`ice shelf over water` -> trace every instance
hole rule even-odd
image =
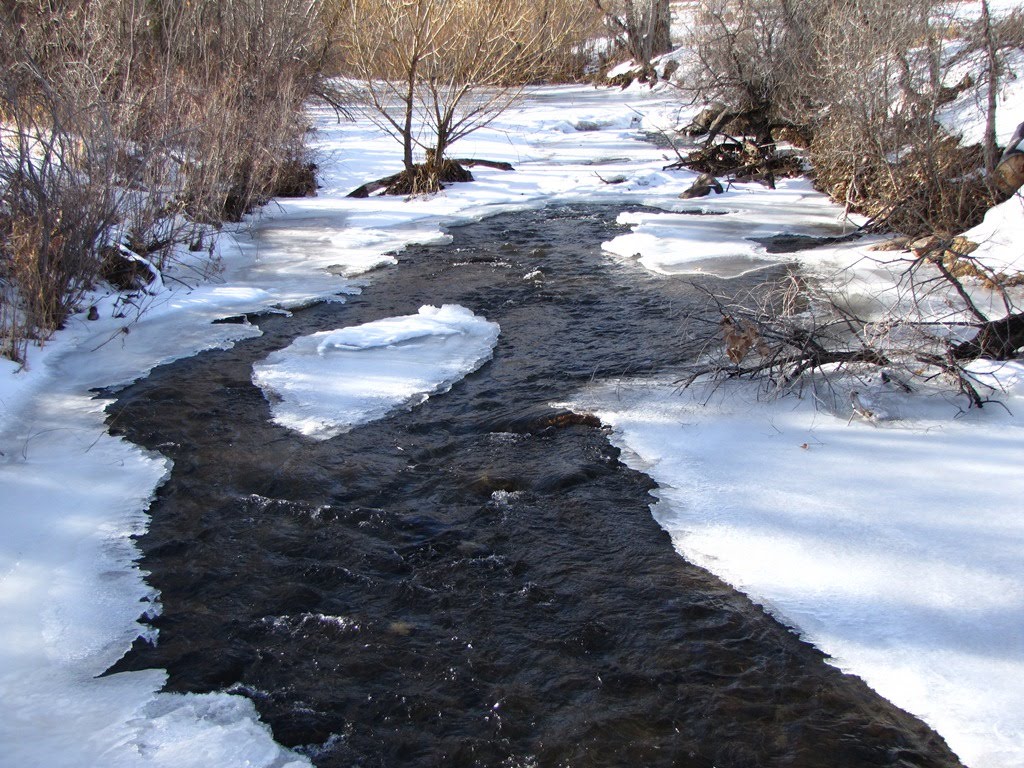
[[[910,396],[881,387],[858,397],[885,418],[875,423],[826,412],[810,398],[761,402],[756,387],[734,382],[712,389],[703,385],[681,392],[673,381],[637,380],[595,385],[569,406],[595,414],[614,429],[613,439],[627,464],[650,475],[658,484],[653,512],[681,555],[716,574],[759,603],[829,655],[836,666],[862,677],[872,688],[933,726],[967,765],[979,768],[1019,768],[1024,762],[1024,543],[1024,522],[1019,501],[1024,497],[1024,420],[1011,414],[1024,414],[1024,365],[1010,363],[975,365],[978,377],[998,376],[1007,408],[974,410],[955,420],[956,406],[940,394]]]
[[[355,426],[378,419],[397,408],[418,404],[431,395],[442,392],[489,360],[499,335],[499,326],[458,305],[423,306],[416,315],[387,318],[369,323],[300,337],[287,348],[273,352],[263,362],[254,365],[253,380],[270,402],[275,422],[317,439],[329,439]]]

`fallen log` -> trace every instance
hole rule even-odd
[[[453,161],[465,167],[470,167],[481,166],[506,171],[513,171],[515,170],[512,164],[504,161],[495,161],[473,158],[460,158]]]
[[[691,187],[678,196],[682,199],[692,199],[707,196],[713,191],[717,194],[722,194],[724,190],[719,181],[712,175],[705,173],[697,178]]]
[[[954,360],[969,360],[982,357],[998,360],[1007,360],[1016,358],[1019,352],[1024,346],[1024,313],[1018,313],[996,320],[991,320],[981,324],[976,335],[972,338],[953,347],[951,351]]]
[[[391,186],[402,177],[402,173],[394,174],[362,185],[348,194],[347,197],[360,199],[367,198],[374,193],[380,190]]]

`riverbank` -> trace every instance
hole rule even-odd
[[[554,202],[627,201],[677,212],[697,208],[726,214],[673,220],[670,234],[638,219],[636,233],[615,241],[614,253],[683,280],[690,269],[708,272],[764,267],[794,258],[769,255],[745,238],[783,231],[826,235],[844,227],[842,213],[802,180],[785,181],[775,192],[744,184],[696,203],[677,199],[695,174],[660,170],[671,158],[642,140],[644,133],[684,122],[670,96],[640,89],[623,92],[576,87],[532,90],[527,101],[460,145],[458,154],[512,162],[516,172],[474,168],[477,180],[428,198],[351,200],[344,194],[397,168],[398,147],[363,124],[336,123],[327,109],[317,115],[322,186],[317,197],[274,203],[244,226],[218,237],[219,274],[199,275],[187,252],[156,295],[137,297],[130,307],[115,295],[95,297],[100,320],[78,315],[43,350],[33,350],[26,370],[0,363],[0,479],[6,495],[0,520],[0,606],[7,628],[0,642],[0,742],[7,748],[0,765],[299,765],[306,759],[275,745],[246,698],[224,694],[187,696],[158,693],[165,676],[157,670],[99,677],[146,628],[138,617],[159,610],[158,597],[146,584],[131,537],[146,527],[145,507],[167,470],[167,461],[107,435],[103,407],[90,390],[116,387],[143,376],[156,365],[259,334],[244,315],[345,299],[407,243],[444,241],[441,225]],[[965,421],[941,404],[908,431],[899,420],[881,429],[785,402],[769,407],[743,396],[710,408],[663,385],[627,387],[626,406],[609,406],[601,390],[580,400],[617,428],[618,439],[663,487],[656,512],[682,552],[742,587],[851,670],[938,729],[971,768],[1024,765],[1024,735],[1004,718],[1024,707],[1006,686],[1023,663],[1024,574],[1019,564],[990,556],[991,530],[1010,551],[1024,536],[1007,500],[1021,497],[1014,476],[1021,460],[1018,421],[994,408]],[[985,486],[1004,490],[984,499],[932,492],[951,451],[973,478],[984,463]],[[936,571],[907,570],[904,590],[886,576],[872,588],[861,588],[864,570],[883,558],[896,568],[913,542],[913,562],[930,566],[947,550],[956,556]],[[794,478],[756,525],[714,524],[719,512],[757,510],[779,476]],[[877,493],[836,505],[831,482],[849,465],[864,468],[854,479]],[[828,570],[834,589],[816,588],[807,603],[810,578],[853,533],[863,548],[844,551],[843,567]],[[861,256],[862,244],[813,253],[818,267],[852,264]],[[802,565],[782,581],[778,563],[750,558],[751,552],[786,552],[777,559]],[[664,258],[665,251],[690,249],[703,242],[700,262]],[[892,513],[879,494],[907,512],[905,527],[888,526]],[[786,511],[796,505],[813,525],[808,536]],[[961,508],[967,504],[986,513],[964,526]],[[945,438],[922,454],[919,439],[938,432]],[[939,656],[922,653],[912,638],[929,638]],[[737,244],[726,252],[709,252],[706,246],[726,239]],[[721,548],[751,566],[739,573]],[[978,593],[994,596],[980,614]],[[998,750],[990,755],[978,746],[987,738]],[[821,523],[836,509],[843,524]],[[854,602],[864,609],[854,614],[840,605]],[[750,436],[782,434],[774,443]],[[973,532],[973,545],[957,547]]]

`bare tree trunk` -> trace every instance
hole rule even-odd
[[[969,360],[981,357],[987,357],[997,360],[1007,360],[1017,358],[1019,349],[1024,348],[1024,314],[1016,313],[1000,319],[988,321],[982,325],[974,338],[960,343],[952,348],[952,357],[957,360]]]
[[[671,24],[670,0],[592,0],[594,7],[603,15],[610,29],[617,35],[621,35],[626,46],[636,62],[646,70],[650,67],[651,59],[672,50],[670,34]]]
[[[986,123],[983,145],[986,176],[990,184],[994,183],[994,173],[998,158],[995,127],[998,89],[1000,76],[999,65],[992,27],[988,0],[982,0],[981,7],[982,33],[984,37],[988,73]]]
[[[669,0],[651,0],[652,6],[651,52],[654,57],[672,51],[671,32],[671,16]]]
[[[415,109],[414,105],[416,82],[416,69],[415,61],[408,77],[408,88],[404,98],[404,118],[401,130],[401,135],[403,150],[403,161],[406,171],[412,172],[414,167],[413,142],[413,124]]]

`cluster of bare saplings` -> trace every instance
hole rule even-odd
[[[183,244],[200,251],[210,246],[210,228],[239,217],[272,196],[312,193],[316,186],[305,143],[308,127],[304,106],[320,97],[343,113],[364,107],[402,141],[405,165],[402,192],[429,191],[458,169],[445,157],[449,144],[492,119],[526,82],[577,74],[605,19],[637,17],[641,0],[616,0],[609,5],[573,0],[498,3],[469,0],[191,0],[187,3],[133,0],[3,0],[0,11],[0,354],[23,360],[28,342],[45,339],[79,306],[82,296],[101,278],[121,287],[136,288]]]
[[[772,186],[776,177],[802,172],[791,150],[779,151],[779,144],[802,148],[818,187],[851,210],[866,215],[868,223],[852,235],[893,230],[904,235],[871,265],[894,275],[895,290],[855,297],[839,280],[832,284],[789,275],[749,296],[710,295],[707,312],[691,318],[698,363],[683,384],[707,378],[750,377],[781,393],[808,385],[822,388],[830,408],[845,402],[851,374],[896,389],[935,379],[951,379],[972,405],[981,407],[987,400],[986,388],[970,373],[969,361],[980,357],[1007,360],[1024,350],[1024,319],[1014,278],[999,274],[971,255],[979,245],[956,235],[979,222],[988,209],[1016,194],[1024,180],[1024,150],[1018,135],[1005,147],[996,146],[994,125],[1001,80],[1011,76],[1006,54],[1024,46],[1024,20],[1020,11],[996,22],[982,0],[973,21],[949,15],[949,4],[920,0],[895,5],[877,0],[821,3],[810,0],[705,0],[689,41],[696,63],[683,87],[709,106],[688,129],[703,140],[698,150],[680,156],[680,163],[705,173],[693,193],[708,193],[728,180],[758,180]],[[938,114],[964,92],[987,105],[987,129],[981,146],[964,147],[940,125]]]
[[[318,0],[193,0],[185,4],[148,0],[5,0],[0,6],[0,318],[0,354],[22,360],[28,342],[46,337],[78,308],[82,295],[104,276],[123,286],[142,280],[138,257],[159,269],[177,243],[205,248],[207,226],[239,217],[255,203],[274,195],[308,190],[313,182],[304,152],[304,103],[322,88],[330,49],[327,6]]]
[[[530,83],[583,78],[602,57],[632,57],[643,80],[657,80],[654,60],[669,49],[670,0],[196,0],[186,3],[128,0],[5,0],[0,9],[0,338],[4,354],[19,359],[30,339],[43,338],[62,323],[98,279],[134,289],[179,246],[208,247],[210,228],[239,217],[270,196],[312,193],[316,184],[307,154],[304,104],[321,97],[343,114],[362,112],[395,139],[401,171],[357,189],[353,195],[431,193],[450,181],[470,180],[472,166],[489,160],[453,156],[452,146],[502,113]],[[1005,282],[971,260],[969,246],[953,238],[1009,193],[993,128],[999,83],[1010,75],[1005,52],[1024,45],[1020,14],[996,22],[983,0],[975,22],[942,16],[947,3],[913,0],[895,6],[883,0],[691,0],[674,6],[689,55],[672,80],[682,100],[709,105],[690,129],[700,146],[678,163],[702,171],[707,192],[733,179],[774,183],[776,176],[806,171],[804,161],[777,149],[781,142],[801,148],[821,189],[870,220],[867,229],[892,229],[931,243],[908,251],[898,305],[863,318],[829,292],[813,291],[808,281],[790,281],[756,310],[714,296],[716,317],[730,343],[728,356],[703,368],[787,383],[808,373],[864,364],[958,377],[976,405],[983,401],[959,361],[978,355],[1014,356],[1021,347],[1020,314]],[[938,111],[968,89],[988,100],[989,129],[982,147],[962,147],[939,126]],[[962,298],[955,312],[939,319],[923,310],[940,288]],[[1001,295],[1001,303],[975,301],[969,281],[980,275]],[[950,86],[953,66],[969,73]]]

